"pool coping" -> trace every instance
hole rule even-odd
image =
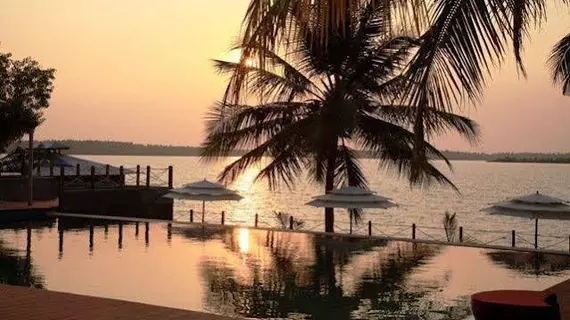
[[[357,234],[330,233],[317,231],[301,230],[293,230],[280,228],[260,227],[253,227],[249,225],[227,225],[181,221],[173,220],[150,219],[140,218],[133,218],[117,216],[106,216],[68,213],[48,212],[46,216],[57,217],[66,217],[125,221],[132,222],[141,222],[158,223],[193,226],[197,226],[223,228],[233,229],[238,228],[245,228],[255,230],[276,231],[290,233],[312,234],[310,235],[361,239],[382,240],[406,242],[448,246],[501,250],[520,252],[541,253],[570,256],[570,251],[548,250],[529,248],[502,246],[460,242],[451,242],[438,240],[416,239],[375,235],[370,236]]]

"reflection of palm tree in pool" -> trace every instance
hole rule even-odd
[[[414,244],[396,244],[396,248],[390,246],[378,251],[380,246],[387,246],[386,242],[350,241],[311,237],[311,256],[299,257],[300,250],[290,238],[291,234],[267,232],[259,237],[270,257],[270,264],[264,266],[254,258],[246,264],[251,276],[243,280],[232,267],[208,261],[203,264],[203,276],[209,285],[205,303],[208,310],[241,316],[263,318],[292,316],[296,314],[304,314],[316,319],[346,319],[359,312],[372,313],[381,312],[383,317],[392,317],[430,312],[432,305],[421,299],[439,283],[431,284],[424,289],[412,288],[405,285],[407,275],[423,263],[423,261],[437,253],[437,247]],[[342,282],[343,275],[350,276],[352,268],[366,269],[362,276],[357,278],[354,292],[348,292],[346,286]],[[372,266],[358,265],[354,258],[363,255],[373,255]],[[240,252],[232,244],[238,241],[224,241],[232,252]],[[294,235],[300,237],[309,235]]]

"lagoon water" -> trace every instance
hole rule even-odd
[[[476,161],[453,161],[453,172],[445,171],[460,190],[460,194],[448,187],[433,185],[426,188],[410,188],[409,184],[390,169],[384,170],[376,160],[362,159],[361,163],[371,189],[393,200],[401,206],[385,210],[366,210],[356,231],[362,233],[367,232],[366,221],[372,221],[375,234],[395,234],[408,237],[412,223],[418,224],[418,234],[430,238],[439,238],[443,237],[442,220],[445,212],[457,213],[458,225],[463,226],[468,236],[486,241],[498,238],[493,244],[510,245],[510,230],[517,230],[518,244],[530,246],[533,240],[534,222],[527,219],[487,215],[479,211],[490,203],[504,200],[508,198],[536,192],[536,191],[565,199],[570,199],[570,164],[540,164],[492,163]],[[305,229],[322,231],[324,218],[323,210],[304,205],[313,196],[323,194],[323,187],[313,183],[305,177],[300,177],[293,190],[283,186],[276,190],[270,190],[266,181],[254,181],[259,168],[252,168],[229,187],[238,190],[245,198],[237,203],[228,202],[207,203],[205,220],[217,224],[220,220],[220,212],[225,210],[227,223],[246,225],[252,225],[256,212],[264,223],[275,227],[278,223],[273,212],[278,211],[285,212],[305,221]],[[149,165],[154,168],[163,168],[174,165],[174,181],[176,186],[200,179],[215,179],[224,166],[237,158],[226,158],[219,162],[205,163],[196,157],[120,156],[83,156],[87,158],[104,163],[129,167]],[[540,221],[541,246],[550,246],[554,249],[567,250],[570,231],[570,221]],[[201,202],[175,201],[175,215],[178,220],[188,220],[188,210],[194,209],[197,220],[201,211]],[[336,210],[336,231],[348,230],[348,216],[345,210]],[[157,170],[153,170],[153,180],[162,174]],[[494,233],[482,232],[489,230],[498,232]]]

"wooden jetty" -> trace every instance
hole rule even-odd
[[[130,217],[164,219],[173,220],[173,200],[161,197],[173,187],[173,167],[161,168],[154,168],[137,166],[133,168],[113,167],[106,165],[83,167],[78,164],[72,168],[62,166],[58,168],[51,166],[46,176],[35,176],[33,184],[33,203],[28,205],[29,185],[28,177],[23,176],[0,176],[0,221],[9,217],[23,219],[33,218],[38,214],[56,210],[60,212],[66,212],[82,214],[115,215]]]
[[[92,320],[129,319],[152,320],[165,319],[176,320],[180,319],[189,320],[197,319],[210,320],[222,320],[231,318],[222,316],[186,310],[144,304],[112,299],[92,297],[88,296],[57,292],[38,289],[6,285],[0,285],[0,319],[25,320],[42,320],[46,319],[57,320],[68,320],[73,319]]]

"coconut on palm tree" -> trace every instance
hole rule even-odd
[[[221,181],[232,182],[249,167],[260,163],[265,156],[270,159],[256,177],[267,179],[271,188],[282,182],[291,187],[301,175],[307,173],[311,179],[324,185],[326,192],[342,185],[367,187],[358,159],[358,151],[365,151],[379,160],[382,165],[393,165],[401,173],[405,173],[413,184],[424,184],[435,181],[453,186],[450,180],[431,163],[428,159],[442,159],[448,163],[446,157],[427,141],[421,141],[426,151],[420,160],[412,152],[417,146],[416,137],[410,129],[413,124],[415,110],[413,106],[393,104],[406,87],[405,79],[399,76],[417,45],[417,39],[403,36],[386,36],[384,12],[372,5],[359,10],[357,20],[348,19],[341,28],[331,29],[325,43],[316,42],[312,34],[321,31],[297,28],[300,34],[290,34],[286,40],[289,48],[296,48],[284,55],[278,50],[266,50],[261,43],[251,42],[241,50],[264,50],[264,67],[223,61],[215,61],[216,68],[222,73],[231,75],[227,90],[241,93],[240,98],[227,98],[210,110],[207,126],[207,136],[203,146],[203,157],[214,158],[227,155],[234,150],[248,150],[244,155],[226,167],[220,175]],[[430,127],[434,132],[457,131],[472,142],[478,135],[477,125],[467,118],[433,108],[424,108],[426,123],[438,125]],[[332,207],[325,210],[325,230],[333,233],[334,215]],[[261,102],[255,105],[242,104],[245,94],[257,96]],[[413,168],[417,171],[411,172],[413,162],[422,164]],[[289,23],[304,23],[293,19]]]

